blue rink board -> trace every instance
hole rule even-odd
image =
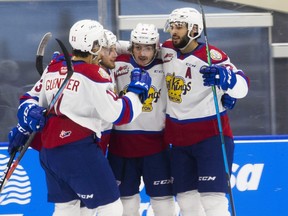
[[[288,182],[288,136],[250,136],[248,137],[235,137],[236,148],[235,149],[235,157],[231,175],[231,184],[233,188],[233,194],[237,216],[287,216],[287,192]],[[29,149],[23,158],[0,197],[0,216],[48,216],[52,215],[53,209],[53,205],[46,202],[46,186],[44,173],[38,161],[38,154],[35,150]],[[151,208],[149,204],[149,199],[145,194],[145,189],[142,184],[141,196],[142,200],[141,207],[141,216],[153,216]],[[6,166],[8,158],[7,151],[7,143],[0,143],[0,172],[1,176]]]

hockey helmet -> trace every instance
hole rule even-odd
[[[160,46],[159,43],[159,35],[158,30],[154,24],[146,24],[138,23],[136,27],[136,28],[131,31],[130,41],[131,45],[133,43],[145,44],[150,45],[156,45],[156,49],[158,50]]]
[[[110,31],[106,29],[104,31],[104,35],[106,40],[106,44],[105,47],[109,48],[114,45],[116,45],[117,39],[116,35],[115,35]]]
[[[164,30],[167,32],[171,31],[170,30],[170,24],[173,23],[187,23],[188,31],[188,35],[187,35],[190,39],[194,39],[199,37],[201,34],[203,30],[203,22],[201,13],[195,9],[193,8],[180,8],[172,11],[166,23]],[[197,35],[191,36],[191,34],[190,34],[193,29],[194,25],[198,27],[198,31]]]
[[[106,45],[106,41],[104,37],[104,29],[102,25],[98,22],[94,20],[84,19],[86,20],[81,20],[77,22],[71,27],[69,37],[69,41],[73,49],[82,51],[83,52],[88,52],[96,56],[101,49],[101,47]],[[96,53],[92,52],[93,46],[94,46],[96,42],[100,47],[98,51]]]

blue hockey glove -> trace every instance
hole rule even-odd
[[[65,61],[65,58],[63,54],[59,54],[61,53],[59,51],[55,51],[52,56],[52,60],[50,61],[60,62],[61,61]]]
[[[133,92],[139,95],[139,97],[142,103],[143,104],[145,100],[146,100],[148,96],[148,92],[150,88],[151,84],[151,78],[148,72],[142,69],[138,68],[134,68],[131,72],[131,81],[128,87],[127,91]]]
[[[204,80],[204,86],[216,86],[214,85],[221,87],[225,92],[228,88],[232,89],[235,86],[236,82],[236,76],[234,72],[232,71],[227,67],[227,68],[223,66],[217,65],[212,65],[210,66],[202,66],[200,69],[200,73],[203,74],[202,76]]]
[[[9,132],[8,137],[9,142],[8,151],[10,155],[14,152],[17,151],[19,151],[24,144],[25,144],[29,137],[30,132],[29,132],[23,128],[18,124],[17,123],[17,127],[15,127]]]
[[[41,131],[44,127],[46,122],[46,118],[45,115],[46,109],[42,107],[32,103],[26,103],[20,106],[17,113],[19,125],[27,131],[31,133],[33,131],[37,131],[35,132]]]
[[[237,99],[232,97],[229,95],[225,93],[221,98],[222,105],[227,109],[231,109],[229,110],[233,109],[236,103]]]

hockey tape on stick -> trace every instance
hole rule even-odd
[[[67,74],[62,84],[58,90],[54,97],[50,103],[45,114],[47,116],[50,112],[61,96],[69,81],[74,72],[72,64],[71,59],[67,50],[63,43],[58,39],[56,39],[56,40],[60,46],[64,55],[67,66]],[[6,184],[15,170],[22,158],[32,142],[36,134],[36,132],[32,132],[32,133],[27,141],[23,146],[16,160],[15,160],[12,165],[12,162],[15,156],[11,160],[12,156],[10,158],[9,162],[8,162],[5,174],[3,178],[1,178],[1,184],[0,193],[1,193]],[[9,164],[10,162],[10,166],[8,166]]]
[[[220,113],[219,110],[219,106],[215,86],[212,86],[212,89],[214,102],[217,118],[218,126],[221,142],[222,153],[224,162],[224,166],[225,170],[227,183],[231,210],[232,212],[232,216],[236,216],[235,206],[233,197],[231,184],[230,179],[230,174],[226,150],[225,143],[222,126]],[[204,36],[206,48],[207,58],[208,65],[211,66],[212,63],[211,58],[208,40],[205,15],[201,2],[198,0],[198,3],[200,7],[202,16],[203,26]]]
[[[52,36],[52,34],[51,32],[47,32],[42,38],[38,46],[37,52],[36,55],[36,59],[35,64],[36,62],[36,68],[39,74],[42,75],[44,71],[43,64],[43,58],[46,46],[47,46],[48,42]]]

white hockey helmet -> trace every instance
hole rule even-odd
[[[104,34],[106,41],[106,45],[105,47],[109,48],[114,45],[116,45],[117,39],[116,35],[115,35],[110,31],[106,29],[104,30]]]
[[[156,50],[158,50],[160,46],[159,43],[159,35],[158,30],[154,24],[146,24],[138,23],[136,27],[136,28],[131,31],[130,41],[131,45],[133,43],[145,44],[150,45],[156,45]]]
[[[101,49],[106,43],[106,41],[104,37],[104,29],[102,25],[98,22],[94,20],[84,19],[86,20],[81,20],[77,22],[71,27],[69,37],[69,41],[73,49],[82,51],[83,52],[88,52],[96,56]],[[96,41],[100,47],[98,51],[96,53],[92,52],[93,47],[95,44]]]
[[[169,17],[166,23],[164,30],[168,32],[170,31],[170,24],[173,23],[187,23],[188,31],[188,35],[187,35],[190,39],[194,39],[200,36],[203,30],[203,22],[201,13],[200,12],[193,8],[180,8],[173,10],[169,16]],[[193,27],[196,25],[198,28],[198,34],[193,36],[190,35],[190,34],[193,29]]]

